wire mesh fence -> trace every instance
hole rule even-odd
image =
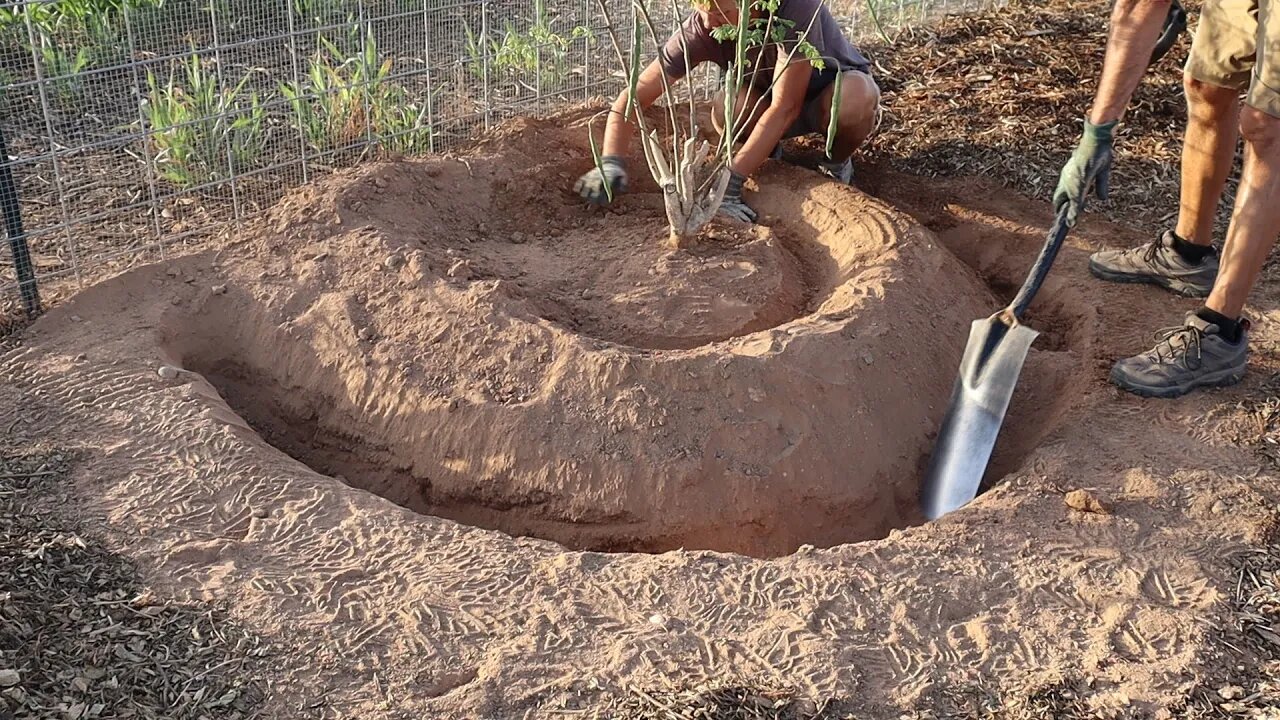
[[[36,312],[43,290],[45,303],[128,267],[188,251],[269,206],[290,188],[342,167],[377,158],[420,155],[455,148],[506,117],[541,112],[618,91],[623,82],[595,0],[46,0],[35,2],[0,1],[0,204],[9,250],[0,254],[0,322]],[[833,9],[857,39],[891,32],[947,12],[980,6],[989,0],[836,0]],[[622,17],[628,0],[606,0]],[[689,10],[679,6],[657,16],[675,17]]]

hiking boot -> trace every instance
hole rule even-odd
[[[1110,376],[1112,381],[1123,389],[1145,397],[1171,398],[1180,396],[1198,387],[1226,386],[1240,381],[1245,374],[1248,354],[1247,347],[1248,321],[1241,320],[1241,336],[1237,342],[1232,343],[1221,335],[1218,326],[1193,313],[1188,315],[1183,326],[1163,330],[1157,334],[1158,341],[1154,348],[1142,354],[1115,362]]]
[[[1090,257],[1089,267],[1093,275],[1101,279],[1114,282],[1153,283],[1186,297],[1207,297],[1211,291],[1219,269],[1219,259],[1216,249],[1211,251],[1198,263],[1187,262],[1174,248],[1174,233],[1166,230],[1157,240],[1145,245],[1125,250],[1108,250],[1095,253]]]
[[[847,158],[844,162],[819,162],[817,168],[819,172],[846,185],[852,185],[853,179],[853,167],[851,158]]]

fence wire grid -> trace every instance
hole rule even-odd
[[[595,0],[46,0],[35,2],[0,1],[0,206],[9,252],[0,254],[0,326],[88,284],[137,264],[181,254],[272,205],[286,190],[341,167],[387,156],[418,156],[457,147],[500,120],[617,93],[624,81]],[[833,10],[857,41],[928,21],[945,13],[988,5],[987,0],[836,0]],[[628,17],[628,0],[605,0],[614,18]],[[684,0],[655,15],[675,18],[689,12]]]

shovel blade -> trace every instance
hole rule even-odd
[[[1031,345],[1038,333],[1029,327],[1007,319],[1007,314],[1001,313],[973,323],[947,413],[939,431],[922,488],[921,507],[927,518],[933,520],[968,503],[978,492],[1021,370]]]

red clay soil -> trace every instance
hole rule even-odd
[[[49,434],[80,452],[73,493],[85,522],[174,596],[216,600],[284,651],[276,711],[316,702],[326,716],[528,718],[597,711],[620,689],[748,680],[789,686],[866,718],[897,717],[915,707],[946,714],[969,687],[1018,698],[1050,685],[1081,687],[1098,714],[1160,714],[1178,706],[1219,650],[1213,643],[1231,555],[1266,539],[1280,483],[1257,456],[1219,440],[1233,419],[1214,412],[1247,396],[1252,385],[1160,403],[1121,395],[1104,381],[1111,359],[1144,348],[1148,332],[1195,306],[1150,288],[1099,284],[1086,275],[1087,249],[1140,243],[1146,235],[1094,221],[1074,236],[1027,321],[1043,333],[1028,360],[985,495],[942,521],[920,526],[912,508],[922,464],[941,416],[971,319],[995,312],[1031,264],[1049,219],[1047,207],[973,180],[927,181],[873,171],[863,180],[878,198],[772,162],[747,197],[765,218],[760,228],[718,223],[693,250],[665,251],[660,196],[645,182],[608,213],[583,207],[568,188],[590,164],[581,111],[542,121],[517,121],[463,157],[382,164],[340,174],[292,194],[266,219],[215,250],[124,274],[49,312],[0,361],[0,407],[37,407]],[[1273,300],[1264,292],[1255,341],[1274,342]],[[1065,499],[1085,489],[1099,508]]]
[[[242,267],[219,296],[182,298],[159,318],[159,343],[174,364],[202,374],[236,411],[276,446],[317,469],[425,514],[595,550],[713,549],[768,556],[788,553],[804,543],[822,546],[880,537],[914,520],[917,479],[964,341],[934,328],[959,326],[994,306],[989,291],[913,224],[857,192],[824,183],[811,172],[789,167],[753,198],[768,225],[716,225],[691,253],[663,248],[663,208],[644,187],[606,215],[564,192],[590,155],[583,118],[516,123],[484,147],[487,157],[380,166],[355,179],[345,175],[292,195],[267,218],[268,233],[248,237],[234,252],[273,259],[261,280]]]

